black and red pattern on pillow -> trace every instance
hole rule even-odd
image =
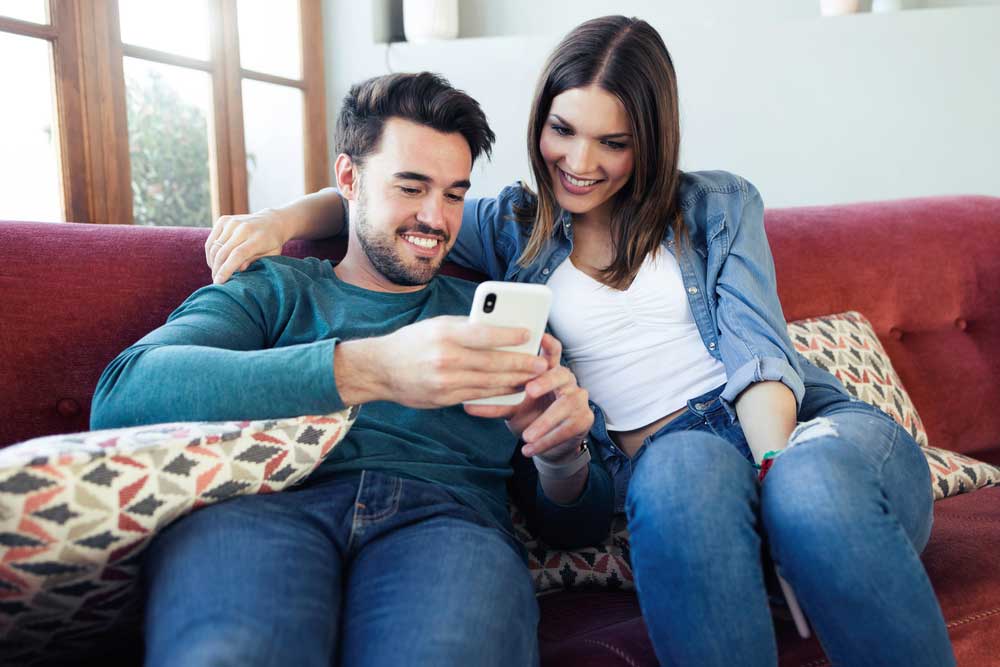
[[[193,509],[235,496],[279,491],[304,479],[344,437],[358,414],[355,408],[332,414],[270,421],[178,423],[39,438],[0,450],[0,652],[11,664],[28,665],[41,658],[49,662],[61,655],[75,656],[123,617],[134,601],[134,586],[141,552],[156,532]]]
[[[843,313],[807,319],[788,323],[788,332],[796,350],[811,362],[836,376],[853,396],[878,407],[891,416],[908,431],[921,446],[928,446],[928,438],[922,422],[890,360],[867,318],[854,310]]]

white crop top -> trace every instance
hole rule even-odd
[[[549,320],[553,333],[563,343],[564,354],[579,383],[604,411],[609,431],[629,431],[647,425],[683,407],[687,400],[724,384],[727,378],[724,366],[707,351],[691,313],[678,264],[670,250],[664,247],[654,258],[647,257],[635,279],[626,291],[620,291],[603,285],[575,267],[569,258],[560,264],[547,283],[553,291],[553,302]]]

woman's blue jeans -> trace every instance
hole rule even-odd
[[[730,421],[715,391],[691,401],[687,411],[648,439],[635,458],[626,504],[631,534],[631,557],[642,610],[658,659],[665,665],[777,665],[777,649],[763,573],[768,553],[792,588],[832,664],[850,666],[875,665],[939,666],[956,664],[941,611],[919,556],[929,538],[932,520],[932,497],[928,467],[916,442],[887,415],[868,405],[832,391],[808,391],[799,416],[804,422],[790,438],[790,448],[777,459],[762,485],[758,483],[742,429]]]
[[[175,667],[273,665],[278,666],[493,665],[501,667],[538,664],[537,633],[538,609],[530,576],[515,538],[485,523],[469,509],[434,485],[377,473],[367,473],[278,494],[238,498],[204,508],[172,525],[154,540],[143,564],[146,593],[146,665]]]

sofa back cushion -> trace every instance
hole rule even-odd
[[[866,204],[769,210],[765,216],[787,320],[858,309],[869,317],[918,409],[933,445],[976,455],[998,445],[1000,386],[1000,278],[1000,197],[949,197]],[[86,430],[92,393],[102,370],[119,352],[159,325],[191,292],[211,281],[202,253],[207,229],[128,227],[104,225],[0,222],[0,446],[43,435]],[[343,242],[289,243],[286,255],[337,258],[343,254]],[[447,272],[474,280],[477,275],[450,266]]]
[[[769,210],[766,215],[767,230],[775,260],[779,291],[787,321],[851,310],[862,312],[870,320],[923,421],[931,445],[1000,463],[1000,381],[1000,273],[1000,198],[966,196],[915,199],[876,203]]]
[[[0,222],[0,447],[39,436],[88,430],[92,394],[102,371],[121,351],[161,324],[186,297],[212,280],[202,250],[209,229],[163,228],[112,225]],[[341,257],[344,251],[343,241],[289,244],[285,253],[294,256]],[[472,278],[476,276],[453,267],[449,271]]]

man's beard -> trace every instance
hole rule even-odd
[[[371,265],[383,276],[396,285],[405,286],[419,286],[428,284],[438,273],[443,259],[416,257],[414,265],[407,265],[398,251],[396,245],[396,235],[407,232],[416,232],[437,237],[441,246],[446,247],[449,240],[448,234],[419,223],[410,228],[391,234],[381,234],[371,229],[366,216],[367,202],[365,192],[361,191],[355,218],[351,223],[355,225],[357,237]]]

